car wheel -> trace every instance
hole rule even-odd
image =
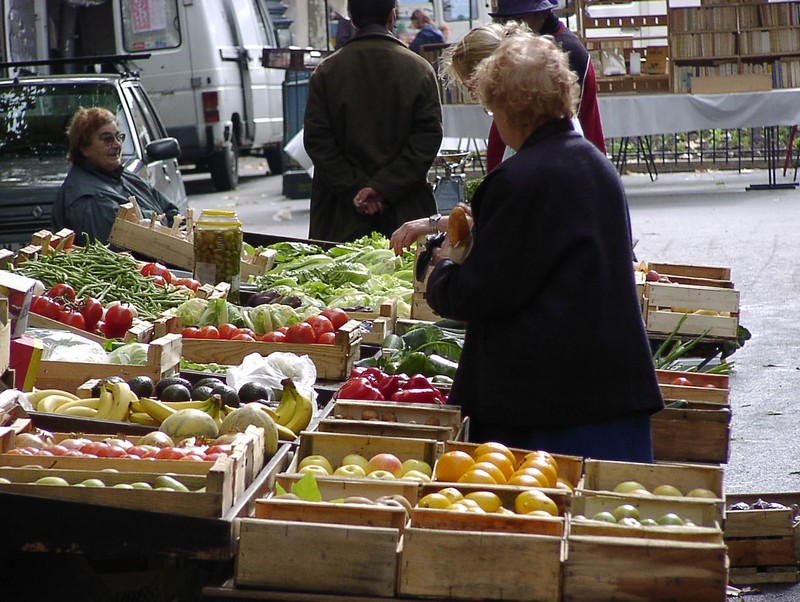
[[[217,191],[226,191],[234,189],[238,184],[239,179],[238,164],[238,148],[233,140],[230,145],[212,155],[209,162],[209,167],[212,183]]]
[[[275,148],[265,149],[264,154],[271,175],[279,175],[285,172],[285,167],[284,154],[282,148]]]

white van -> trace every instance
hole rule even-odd
[[[286,6],[271,0],[37,0],[31,1],[0,0],[19,19],[21,13],[33,13],[27,35],[34,34],[35,43],[23,36],[15,40],[10,30],[5,38],[11,55],[15,45],[36,56],[9,57],[13,60],[52,58],[69,56],[150,53],[151,57],[137,63],[141,80],[157,109],[170,135],[178,139],[182,152],[180,164],[195,166],[198,171],[209,172],[215,188],[227,191],[238,184],[238,156],[253,153],[265,155],[271,174],[283,172],[283,110],[282,87],[286,71],[264,68],[261,63],[263,48],[278,48],[278,35],[289,38],[287,29],[276,32],[270,12]],[[283,40],[282,46],[287,46],[291,40]]]

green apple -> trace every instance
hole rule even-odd
[[[33,483],[37,485],[58,486],[69,486],[69,482],[65,479],[61,477],[55,476],[46,476],[38,479]]]
[[[416,470],[410,470],[402,474],[400,478],[404,479],[408,479],[415,480],[422,482],[427,483],[432,481],[430,474]]]
[[[657,526],[658,524],[655,519],[649,518],[643,518],[645,519],[641,519],[640,524],[641,526],[646,527]]]
[[[633,517],[623,517],[618,520],[618,524],[625,526],[637,527],[641,526],[640,521]]]
[[[176,491],[189,492],[189,489],[182,483],[176,479],[171,476],[167,475],[160,475],[155,478],[154,482],[155,488],[163,487],[167,487],[172,489]]]
[[[630,480],[632,481],[625,481],[620,483],[612,490],[616,493],[624,493],[624,494],[641,491],[647,491],[647,488],[639,482]]]
[[[89,478],[81,482],[82,485],[89,487],[101,488],[106,486],[104,482],[100,479],[94,478]]]
[[[423,460],[412,458],[402,461],[401,476],[406,475],[410,471],[414,470],[425,474],[430,478],[432,475],[432,466]]]
[[[132,488],[137,489],[143,489],[152,490],[153,486],[149,483],[145,482],[135,482],[131,484]]]
[[[702,498],[707,498],[716,499],[720,497],[712,491],[704,488],[697,488],[692,490],[687,493],[687,497]]]
[[[396,479],[395,475],[390,471],[382,469],[374,470],[367,474],[367,478],[382,479]]]
[[[352,453],[344,456],[341,461],[340,465],[345,466],[343,465],[353,464],[357,465],[364,469],[366,475],[368,463],[368,459],[360,454],[356,453]]]
[[[605,522],[612,523],[616,523],[617,521],[613,514],[607,511],[602,511],[595,514],[592,518],[592,520]]]
[[[333,473],[334,471],[332,464],[325,456],[316,454],[303,457],[298,464],[298,470],[310,465],[315,465],[324,467],[329,475]]]
[[[131,485],[133,484],[123,483],[118,483],[114,485],[113,484],[112,488],[123,489],[133,489],[135,488]]]
[[[616,507],[612,512],[613,515],[618,523],[622,518],[633,518],[638,521],[640,517],[640,513],[636,507],[630,504],[623,504]]]
[[[668,484],[662,484],[653,489],[653,494],[656,495],[669,496],[682,497],[683,495],[681,491],[678,488]]]
[[[333,475],[336,476],[340,476],[352,478],[356,478],[365,477],[366,475],[365,469],[361,466],[357,464],[344,464],[334,470]]]
[[[683,525],[684,521],[677,515],[673,513],[666,513],[657,519],[657,524],[663,526],[678,525]]]
[[[319,476],[330,476],[331,473],[324,466],[317,464],[309,464],[297,470],[298,474],[312,473]]]

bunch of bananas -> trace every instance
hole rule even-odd
[[[294,440],[300,432],[308,427],[314,415],[314,403],[311,398],[300,393],[290,378],[282,380],[282,394],[280,403],[274,411],[273,418],[279,428],[279,437],[284,440]]]
[[[36,411],[79,417],[116,421],[128,421],[131,405],[139,400],[127,383],[121,380],[105,380],[99,384],[99,397],[81,398],[71,392],[55,389],[42,389],[27,394],[27,398]]]
[[[165,401],[144,397],[138,400],[132,405],[130,418],[131,422],[153,426],[158,426],[171,415],[181,410],[188,409],[196,409],[208,413],[214,420],[218,427],[222,424],[223,418],[235,408],[222,404],[221,395],[215,394],[203,400],[179,401]]]

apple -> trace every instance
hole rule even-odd
[[[396,479],[397,477],[391,472],[387,470],[380,469],[376,469],[368,473],[367,476],[368,478],[381,479]]]
[[[81,482],[81,484],[87,487],[106,487],[105,483],[101,480],[96,478],[89,478]]]
[[[687,493],[687,497],[700,498],[707,498],[716,499],[720,497],[712,491],[704,488],[697,488],[692,490]]]
[[[617,523],[616,519],[612,513],[608,511],[602,511],[595,514],[592,518],[592,520],[605,522],[612,523]]]
[[[432,476],[432,467],[425,461],[418,459],[411,458],[406,460],[402,463],[402,476],[413,470],[423,473],[430,477]]]
[[[331,473],[323,466],[318,464],[309,464],[300,468],[296,471],[300,474],[304,474],[310,472],[316,475],[325,476],[330,476]]]
[[[145,489],[152,490],[153,486],[149,483],[145,482],[135,482],[130,485],[135,489]]]
[[[677,515],[673,513],[666,513],[657,519],[657,524],[662,526],[677,525],[683,525],[684,521]]]
[[[640,513],[636,507],[630,504],[623,504],[616,507],[612,512],[613,515],[617,522],[619,522],[624,518],[633,518],[637,520],[637,523],[640,517]]]
[[[361,455],[357,453],[352,453],[344,456],[341,461],[339,465],[345,465],[352,464],[360,466],[366,474],[368,465],[368,459]]]
[[[649,518],[645,518],[640,521],[640,525],[644,527],[646,527],[657,526],[658,524],[655,519]]]
[[[677,488],[671,485],[665,484],[664,485],[660,485],[653,489],[653,494],[656,495],[669,496],[682,497],[683,495],[681,491]]]
[[[398,477],[404,479],[409,479],[427,483],[432,481],[431,476],[423,472],[416,470],[410,470]]]
[[[135,488],[131,485],[133,484],[123,483],[120,483],[113,485],[112,488],[125,489],[133,489]]]
[[[658,282],[661,276],[656,270],[651,269],[647,271],[645,276],[645,280],[649,282]]]
[[[60,486],[69,486],[69,482],[65,479],[61,477],[55,476],[46,476],[40,478],[33,483],[37,485]]]
[[[619,525],[635,527],[642,526],[639,520],[633,517],[622,517],[618,522]]]
[[[396,477],[401,476],[403,467],[402,463],[396,455],[389,453],[378,453],[370,458],[366,471],[368,475],[377,470],[381,470],[390,472]]]
[[[640,483],[636,481],[625,481],[620,483],[612,490],[616,493],[623,493],[627,494],[636,491],[647,491],[646,487]]]
[[[344,464],[336,468],[333,473],[334,476],[341,476],[350,478],[354,478],[365,477],[366,473],[363,467],[357,464],[351,464]]]
[[[330,476],[334,471],[332,464],[325,456],[316,454],[307,456],[300,460],[298,465],[298,469],[301,469],[311,465],[322,466]]]

